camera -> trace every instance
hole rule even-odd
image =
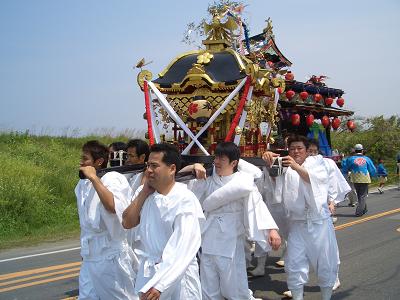
[[[268,168],[268,172],[271,177],[276,177],[281,175],[284,174],[287,168],[283,166],[282,161],[282,157],[276,157],[273,162],[271,166]]]

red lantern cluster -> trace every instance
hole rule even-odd
[[[288,71],[285,76],[285,79],[289,81],[295,80],[294,79],[294,74],[290,71]]]
[[[325,105],[329,106],[332,105],[334,100],[332,99],[334,98],[328,97],[325,99]]]
[[[305,91],[304,91],[299,94],[300,98],[304,101],[308,98],[308,93]]]
[[[317,103],[319,103],[322,99],[323,98],[321,94],[318,93],[314,95],[314,101]]]
[[[292,90],[288,90],[286,93],[286,97],[289,101],[290,100],[295,96],[295,92]]]
[[[328,116],[326,116],[326,115],[321,118],[321,123],[323,126],[323,127],[327,128],[330,124],[330,120]]]
[[[299,126],[300,124],[300,115],[296,113],[294,114],[292,114],[291,117],[291,122],[293,126]]]
[[[341,98],[338,98],[336,102],[339,107],[343,107],[344,103],[345,103],[344,99],[340,97]]]
[[[354,131],[356,127],[356,125],[353,120],[348,120],[346,126],[347,124],[348,129],[352,131]]]
[[[306,116],[306,124],[309,128],[310,127],[313,125],[315,119],[313,114],[310,113],[310,114]]]
[[[335,117],[332,121],[332,127],[335,131],[336,130],[340,127],[341,122],[339,118]]]

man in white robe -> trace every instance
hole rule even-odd
[[[246,236],[251,240],[258,242],[264,250],[268,251],[271,246],[275,249],[279,248],[280,240],[276,225],[269,212],[254,182],[254,172],[249,164],[244,167],[247,171],[237,171],[240,154],[240,150],[234,143],[224,142],[216,146],[213,175],[203,180],[192,180],[187,186],[198,196],[206,216],[206,222],[202,228],[202,237],[200,265],[200,271],[202,287],[203,299],[208,300],[220,300],[224,298],[232,300],[242,300],[253,299],[252,294],[248,287],[245,257],[245,242]],[[203,167],[197,163],[191,166],[196,173]]]
[[[265,203],[269,210],[279,229],[279,233],[281,238],[281,255],[278,261],[275,262],[276,266],[280,267],[284,267],[284,258],[286,254],[286,250],[288,233],[288,224],[287,213],[282,200],[282,191],[279,190],[280,186],[276,187],[274,177],[271,177],[268,169],[264,166],[262,177],[257,180],[256,183]],[[257,259],[257,267],[248,273],[253,276],[265,276],[265,265],[267,257],[267,253],[263,252],[256,244],[254,255]],[[276,140],[272,146],[272,150],[283,151],[288,151],[284,148],[286,147],[284,140]],[[281,168],[282,172],[285,172],[287,168]],[[279,168],[279,160],[277,165]]]
[[[329,174],[324,160],[321,155],[307,157],[308,140],[304,136],[295,136],[288,138],[289,155],[282,158],[283,164],[288,167],[285,175],[276,177],[276,185],[282,187],[282,195],[285,207],[288,213],[289,223],[289,230],[287,252],[287,258],[285,262],[285,270],[288,275],[287,280],[288,286],[295,300],[303,299],[304,284],[308,282],[309,267],[310,263],[317,275],[320,288],[321,286],[322,300],[330,299],[337,274],[338,266],[338,250],[336,238],[327,203],[329,186]],[[279,155],[267,151],[262,157],[270,166],[274,158]]]
[[[130,139],[126,145],[127,159],[125,163],[127,165],[142,165],[146,163],[148,159],[150,150],[148,145],[146,141],[139,139]],[[145,177],[143,172],[136,172],[133,174],[125,174],[132,189],[134,194],[138,188],[143,185]],[[128,231],[128,241],[132,249],[135,249],[135,229],[133,228]],[[137,263],[137,258],[135,261],[135,268]],[[133,198],[130,199],[133,200]]]
[[[324,158],[324,162],[326,163],[326,167],[328,171],[329,177],[328,202],[328,206],[329,210],[332,215],[332,219],[335,212],[335,208],[338,203],[343,202],[346,196],[351,190],[351,188],[347,181],[344,177],[340,169],[337,167],[336,162],[329,158]],[[309,139],[309,146],[307,150],[309,156],[313,156],[318,155],[319,151],[319,146],[318,142],[314,139]],[[340,286],[340,282],[338,272],[337,277],[333,288],[334,292]],[[338,260],[339,265],[340,261],[339,251],[337,252]],[[335,222],[333,218],[333,224]]]
[[[75,189],[81,229],[81,250],[82,262],[79,279],[79,299],[138,299],[134,292],[134,284],[135,274],[132,268],[132,251],[128,245],[126,231],[122,226],[122,213],[129,204],[128,198],[131,194],[131,190],[125,177],[117,172],[111,172],[104,175],[101,179],[97,177],[96,170],[107,166],[108,154],[108,148],[97,141],[89,141],[83,145],[80,169],[87,179],[81,179]]]
[[[144,185],[136,191],[134,200],[123,214],[123,224],[125,228],[136,227],[136,238],[138,242],[138,248],[134,250],[139,254],[140,264],[134,289],[139,293],[141,300],[155,300],[159,299],[182,300],[201,299],[201,289],[198,266],[196,255],[200,247],[201,241],[200,222],[205,219],[200,205],[194,194],[183,184],[175,182],[175,174],[180,165],[180,155],[174,146],[167,144],[156,144],[152,146],[148,162],[147,175]]]

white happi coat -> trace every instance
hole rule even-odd
[[[282,238],[286,240],[287,239],[289,226],[288,225],[288,213],[283,202],[282,193],[283,184],[276,184],[276,180],[269,176],[268,170],[265,166],[263,169],[263,176],[257,181],[257,185],[270,212],[272,216],[277,224],[279,228],[279,232]],[[282,180],[285,174],[278,176]],[[286,172],[287,167],[284,171]]]
[[[156,192],[149,196],[145,201],[140,214],[140,222],[136,229],[136,238],[139,242],[136,251],[139,256],[140,262],[135,288],[138,293],[145,293],[153,287],[160,291],[162,300],[169,299],[174,300],[183,299],[201,299],[201,289],[198,266],[196,255],[200,247],[201,241],[200,222],[204,221],[204,216],[199,203],[194,194],[188,190],[185,184],[176,182],[170,192],[165,196]],[[136,192],[138,194],[142,188],[141,186]]]
[[[135,197],[133,196],[136,194],[136,190],[142,185],[142,180],[144,175],[144,171],[136,174],[126,174],[125,176],[128,180],[128,181],[133,193],[131,198],[130,196],[130,201],[133,201]],[[132,228],[127,230],[127,239],[129,244],[134,251],[135,248],[135,242],[136,238],[135,236],[136,232],[136,228]],[[137,265],[137,260],[136,258],[134,269]]]
[[[350,186],[344,177],[342,173],[333,160],[329,158],[324,158],[329,175],[329,181],[328,200],[333,200],[335,204],[337,204],[344,201],[345,197],[351,190]]]
[[[132,268],[132,252],[127,242],[127,235],[126,231],[122,226],[122,214],[128,205],[131,192],[128,182],[124,176],[116,172],[111,172],[104,175],[101,180],[105,187],[113,194],[116,214],[112,214],[105,209],[90,180],[86,179],[79,181],[75,189],[81,230],[81,254],[83,261],[81,267],[79,281],[79,299],[138,299],[134,292],[134,286],[135,274]]]
[[[287,282],[290,290],[297,289],[308,282],[309,262],[316,272],[320,287],[332,287],[336,279],[338,267],[338,250],[336,238],[327,203],[329,186],[330,186],[328,170],[322,156],[318,155],[308,157],[302,165],[308,172],[311,183],[307,183],[301,179],[298,173],[289,167],[284,176],[278,176],[276,179],[276,185],[282,187],[282,196],[286,211],[287,210],[290,223],[289,228],[287,255],[285,262],[285,270],[288,275]],[[332,186],[338,185],[334,177],[335,182],[331,182]]]
[[[257,241],[266,252],[271,248],[267,241],[269,229],[278,229],[254,183],[254,177],[240,170],[229,176],[218,176],[214,170],[213,175],[204,180],[196,180],[189,182],[188,187],[192,189],[199,198],[206,216],[206,221],[202,229],[202,252],[200,268],[201,279],[204,299],[220,299],[224,297],[230,299],[250,299],[247,281],[244,247],[244,242],[246,234],[250,240]]]

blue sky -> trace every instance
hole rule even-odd
[[[144,98],[136,82],[137,70],[132,68],[141,57],[154,62],[146,67],[156,75],[178,54],[193,48],[180,42],[187,24],[208,16],[206,11],[209,1],[191,0],[182,1],[86,0],[1,0],[0,5],[0,130],[30,130],[35,133],[59,134],[77,127],[80,132],[123,131],[127,129],[146,129],[146,124],[142,117],[144,110]],[[346,108],[356,111],[356,115],[367,116],[400,114],[399,93],[397,89],[400,85],[400,0],[369,1],[353,0],[320,1],[314,0],[260,1],[244,1],[247,6],[244,14],[253,35],[261,32],[268,17],[272,17],[277,45],[284,54],[293,64],[292,68],[297,80],[304,81],[308,75],[323,74],[329,76],[328,85],[345,91]]]

